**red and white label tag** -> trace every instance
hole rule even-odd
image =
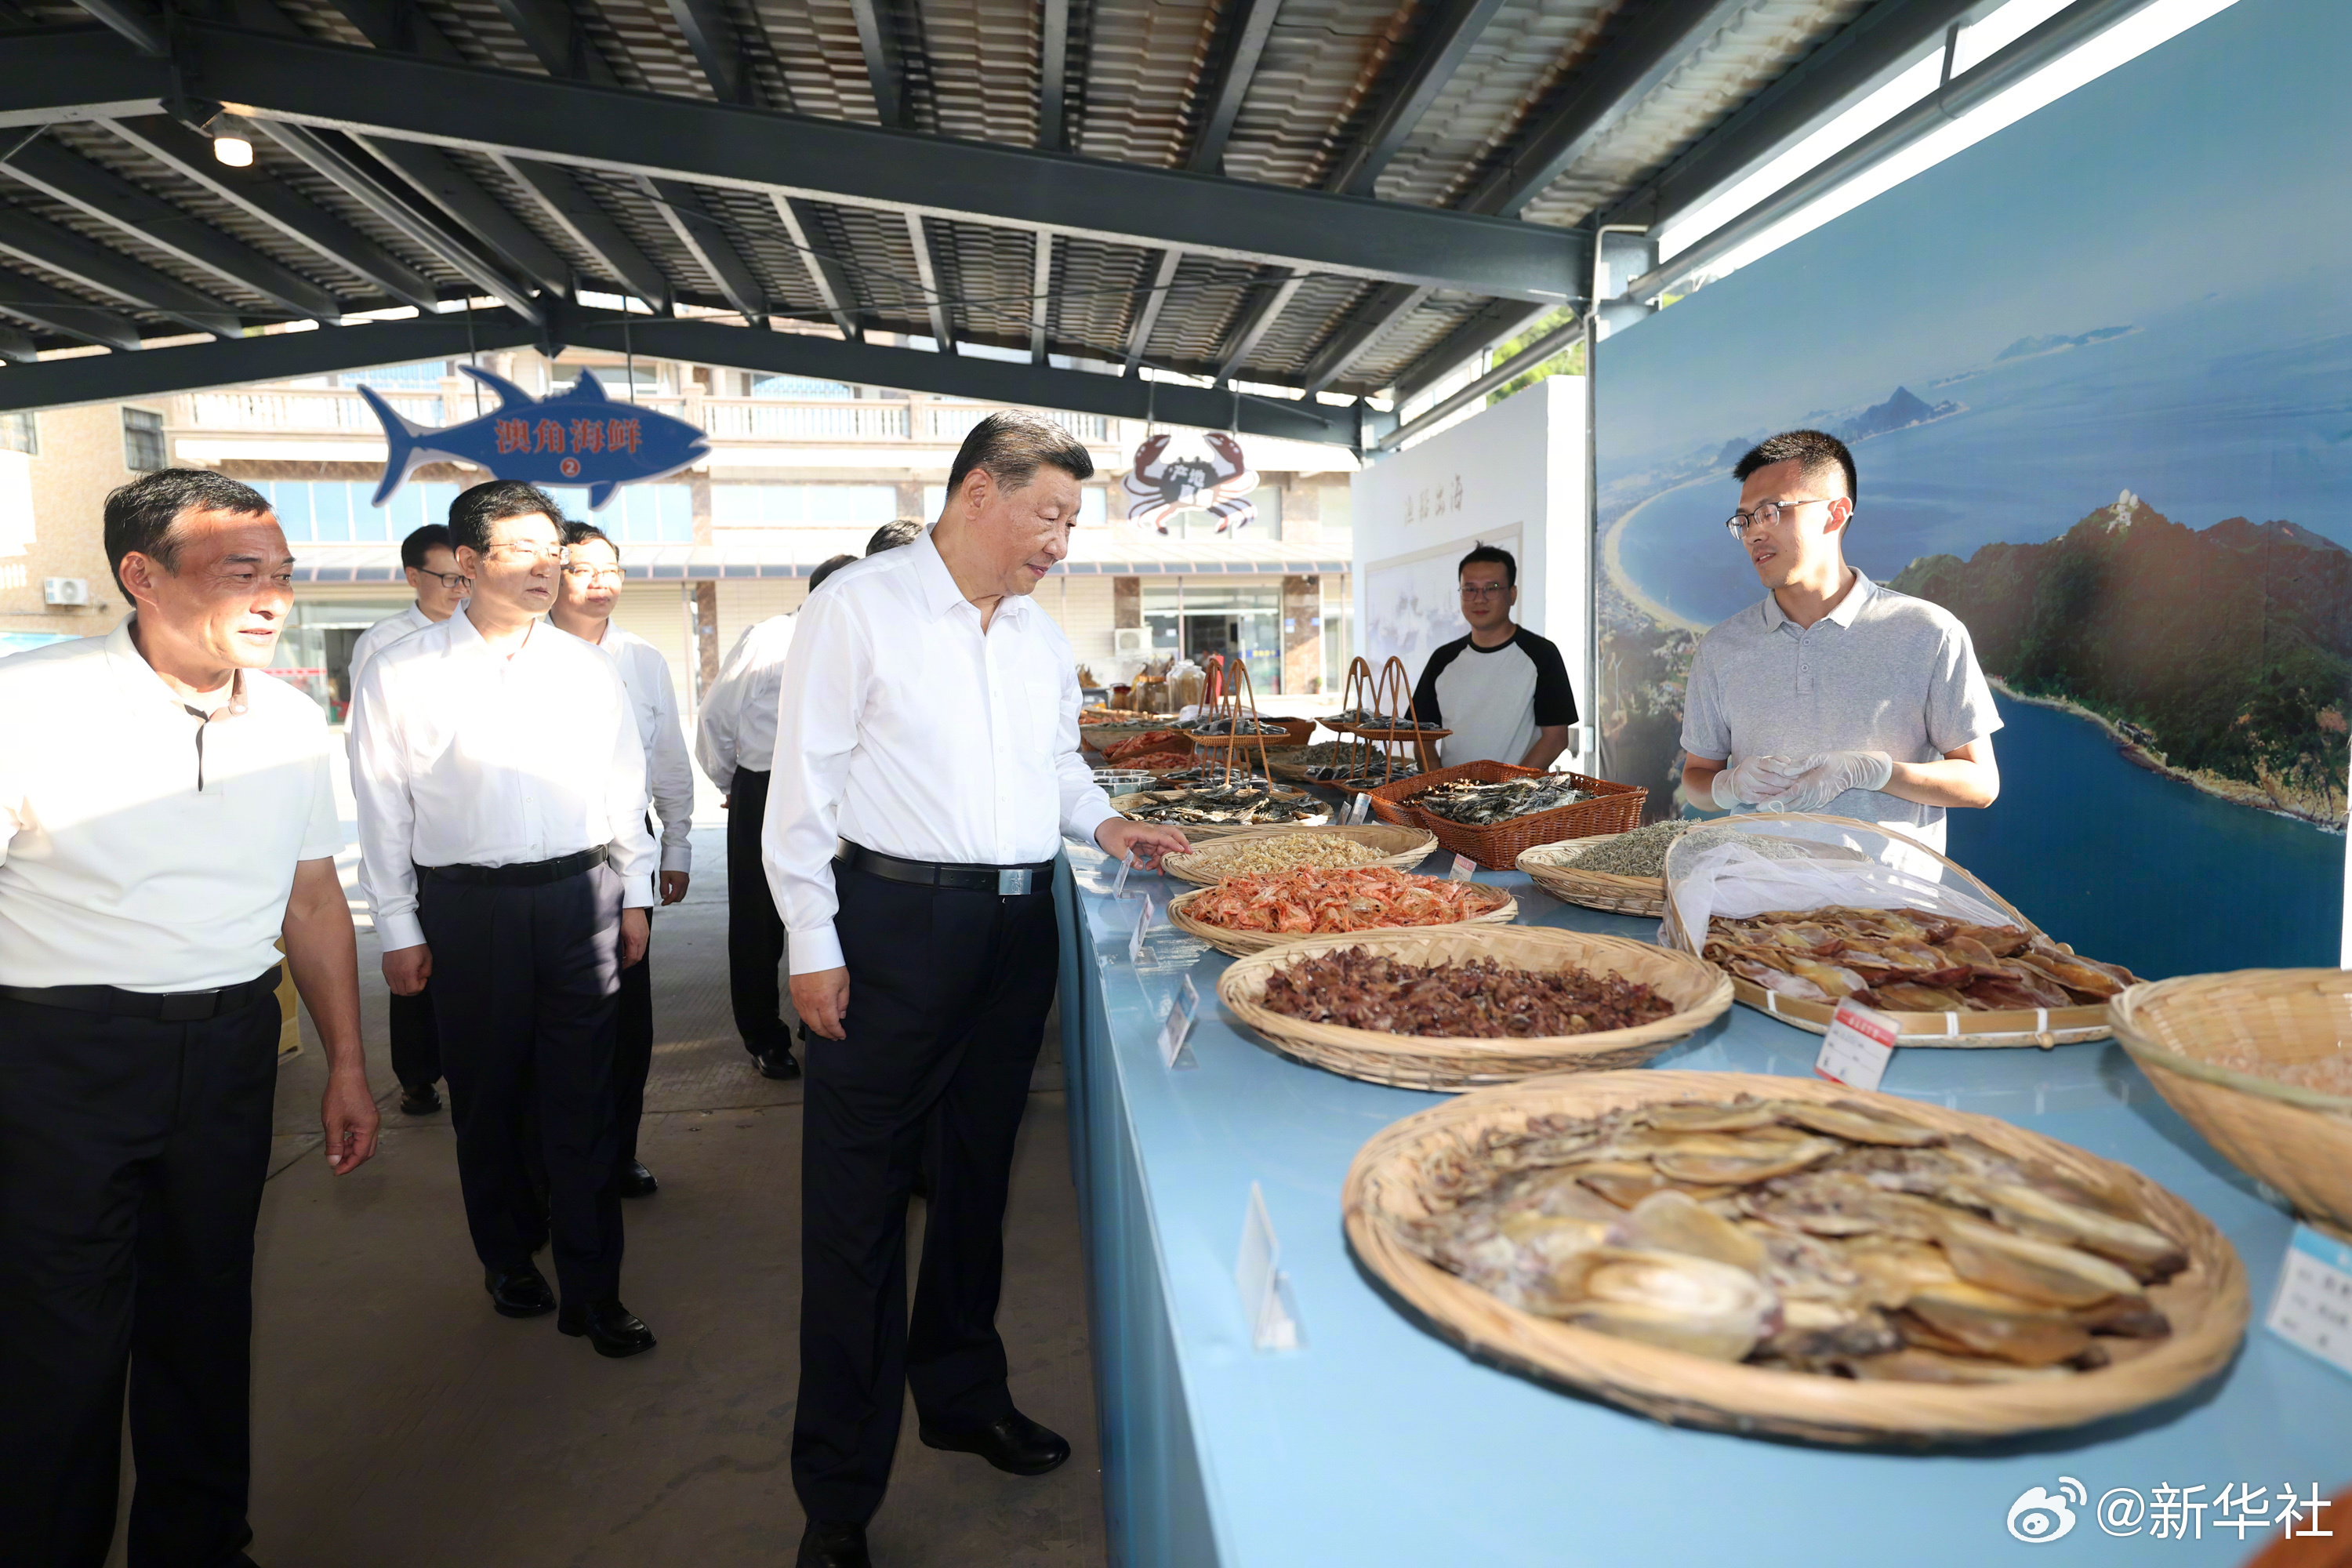
[[[1877,1090],[1898,1041],[1895,1020],[1849,999],[1840,1002],[1825,1037],[1813,1069],[1819,1077],[1863,1090]]]
[[[1467,882],[1473,880],[1476,868],[1476,861],[1465,855],[1457,854],[1454,857],[1451,879],[1456,882]]]

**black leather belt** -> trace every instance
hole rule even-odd
[[[896,881],[967,890],[991,891],[1003,896],[1021,896],[1049,891],[1054,860],[1018,866],[995,866],[925,862],[883,854],[842,838],[834,856],[837,864]]]
[[[464,884],[516,887],[539,886],[557,882],[607,862],[610,846],[600,846],[545,861],[490,867],[462,864],[438,867],[418,867],[420,873],[443,881]]]
[[[273,965],[260,976],[243,984],[201,991],[173,993],[142,993],[108,985],[79,985],[47,987],[0,986],[0,999],[106,1016],[137,1017],[163,1022],[194,1022],[236,1014],[273,994],[278,987],[281,965]]]

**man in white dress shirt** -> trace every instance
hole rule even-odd
[[[100,1568],[112,1542],[126,1399],[137,1480],[127,1540],[131,1568],[246,1564],[252,1265],[257,1218],[272,1145],[280,939],[330,1066],[322,1118],[330,1168],[348,1174],[373,1153],[379,1122],[362,1065],[353,928],[333,859],[341,847],[325,716],[307,696],[265,673],[291,605],[291,554],[265,499],[245,484],[194,469],[162,469],[114,491],[104,503],[104,542],[131,613],[110,636],[65,642],[0,661],[0,1558],[13,1563]]]
[[[809,1031],[803,1126],[801,1376],[793,1453],[793,1479],[809,1521],[797,1556],[802,1568],[866,1568],[865,1529],[887,1487],[905,1392],[911,1388],[927,1445],[980,1455],[1008,1473],[1041,1475],[1067,1458],[1068,1444],[1014,1408],[995,1319],[1002,1272],[1003,1215],[1013,1147],[1055,984],[1059,944],[1050,881],[1063,833],[1149,860],[1186,845],[1180,832],[1120,819],[1078,755],[1078,688],[1069,643],[1028,595],[1066,554],[1091,461],[1082,443],[1030,415],[995,414],[975,426],[955,461],[943,513],[930,534],[843,570],[802,609],[783,677],[765,838],[767,871],[787,925],[792,997]],[[905,1283],[905,1206],[919,1163],[929,1163],[931,1194],[911,1326]]]
[[[349,664],[347,690],[354,694],[366,665],[385,647],[429,626],[445,621],[463,604],[470,585],[457,568],[447,525],[432,522],[412,531],[403,542],[401,552],[405,575],[416,597],[410,607],[364,631],[354,644]],[[429,1115],[442,1109],[436,1084],[442,1076],[429,984],[412,995],[390,995],[388,1026],[391,1066],[402,1089],[401,1111],[411,1116]]]
[[[644,956],[655,872],[644,750],[623,682],[602,653],[536,619],[552,605],[563,555],[556,503],[529,484],[494,480],[461,493],[450,511],[459,568],[475,584],[464,611],[388,648],[369,666],[355,695],[352,747],[364,889],[373,908],[389,987],[405,994],[432,980],[468,1226],[496,1310],[509,1317],[538,1316],[558,1304],[530,1258],[541,1229],[521,1139],[534,1121],[548,1182],[546,1225],[562,1292],[559,1328],[616,1357],[652,1348],[653,1335],[617,1296],[624,1234],[614,1175],[615,1141],[612,1079],[621,971]]]
[[[610,623],[622,592],[623,573],[616,546],[600,529],[574,521],[565,524],[566,559],[550,620],[560,629],[602,649],[623,680],[647,762],[648,784],[660,825],[659,904],[667,906],[682,900],[689,885],[694,784],[670,669],[660,651],[646,639]],[[637,1139],[654,1041],[649,955],[622,972],[614,1074],[617,1141],[615,1186],[622,1197],[646,1197],[659,1189],[657,1180],[637,1157]]]
[[[763,869],[761,843],[783,667],[795,623],[793,612],[757,622],[744,631],[705,697],[698,723],[697,756],[721,795],[728,812],[729,957],[731,1006],[739,1033],[763,1077],[788,1080],[802,1076],[781,1013],[777,973],[785,951],[785,931]],[[810,575],[811,595],[835,573],[859,558],[840,553],[821,563]]]

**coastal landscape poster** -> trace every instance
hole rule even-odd
[[[2242,0],[2239,5],[1797,242],[1606,341],[1596,354],[1599,707],[1605,772],[1652,789],[1653,816],[1675,814],[1684,679],[1698,633],[1762,597],[1750,563],[1721,526],[1738,499],[1729,467],[1752,442],[1781,427],[1822,426],[1850,441],[1861,475],[1847,559],[1878,581],[1947,605],[1969,626],[2006,723],[1994,738],[2003,792],[1991,809],[1950,815],[1948,850],[2056,936],[2148,975],[2337,962],[2344,898],[2347,716],[2352,714],[2352,110],[2339,66],[2352,56],[2352,8],[2318,0]]]

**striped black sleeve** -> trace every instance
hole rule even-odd
[[[1517,636],[1521,647],[1536,669],[1536,683],[1532,703],[1534,722],[1539,727],[1573,725],[1579,721],[1576,703],[1561,654],[1554,642],[1522,629]]]

